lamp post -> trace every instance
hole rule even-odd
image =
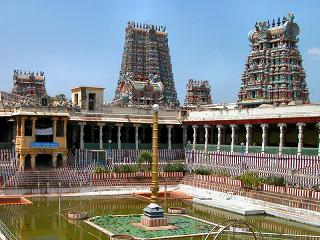
[[[164,210],[158,204],[158,193],[159,189],[158,182],[158,117],[159,105],[154,103],[153,107],[153,124],[152,147],[152,180],[150,188],[151,192],[150,204],[144,209],[144,213],[141,218],[141,224],[150,227],[166,226],[168,224],[167,220],[164,216]]]
[[[188,162],[187,160],[187,167],[189,162],[190,165],[191,163],[191,143],[190,139],[187,143],[187,158]],[[190,169],[190,174],[191,172],[192,166]]]
[[[187,154],[189,151],[188,158],[189,162],[191,159],[191,142],[190,139],[187,143]]]

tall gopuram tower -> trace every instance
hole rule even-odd
[[[25,70],[24,74],[22,71],[18,70],[14,70],[13,77],[13,84],[14,84],[13,88],[12,93],[26,97],[37,99],[47,96],[47,93],[45,85],[45,79],[44,72],[37,73],[31,72],[29,70],[28,74]]]
[[[141,24],[129,21],[126,28],[125,35],[125,42],[120,74],[114,100],[116,101],[122,98],[122,93],[121,86],[123,86],[128,76],[131,77],[130,82],[134,82],[142,84],[153,80],[150,78],[155,78],[159,82],[163,84],[163,97],[162,101],[167,104],[175,106],[179,104],[175,87],[172,70],[171,60],[168,43],[168,35],[166,31],[166,27],[150,25],[151,24]]]
[[[309,103],[309,94],[305,78],[306,78],[305,72],[302,63],[302,59],[297,44],[299,40],[298,36],[300,29],[297,23],[294,23],[294,14],[288,14],[288,17],[283,17],[282,22],[279,17],[277,22],[259,22],[255,24],[255,29],[249,32],[248,36],[251,46],[251,50],[248,56],[244,71],[241,79],[242,81],[238,97],[238,104],[242,107],[255,107],[264,104],[271,104],[275,105],[284,104],[298,104]]]
[[[184,104],[184,106],[190,106],[205,105],[212,104],[211,91],[211,87],[208,81],[206,80],[196,80],[190,79],[187,84],[186,89],[186,94]]]

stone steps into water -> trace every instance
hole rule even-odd
[[[316,226],[320,226],[320,212],[312,211],[304,209],[287,206],[270,202],[255,199],[241,196],[233,195],[216,191],[199,188],[181,184],[178,190],[189,194],[194,197],[194,202],[197,203],[208,206],[222,209],[240,214],[245,213],[244,208],[249,210],[252,206],[252,210],[258,209],[263,210],[267,214],[268,214],[286,219]],[[201,200],[201,198],[210,198],[213,200]],[[243,207],[241,210],[241,205]]]
[[[6,187],[13,188],[26,188],[47,187],[61,187],[80,186],[84,186],[89,184],[88,174],[80,171],[76,171],[67,169],[58,169],[60,170],[46,171],[32,171],[16,172],[15,175],[10,178],[6,183]]]

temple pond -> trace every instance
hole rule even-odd
[[[21,239],[28,240],[85,240],[110,239],[107,235],[81,221],[71,221],[66,218],[68,212],[75,211],[87,211],[90,217],[104,215],[141,214],[147,202],[128,196],[111,197],[109,196],[84,196],[82,197],[61,197],[59,202],[59,197],[33,197],[27,198],[34,203],[31,205],[12,205],[0,206],[0,218],[14,234]],[[283,233],[299,235],[320,235],[320,230],[315,227],[288,221],[279,218],[268,216],[254,216],[246,217],[228,212],[199,205],[186,201],[174,201],[170,201],[162,202],[161,205],[166,209],[169,207],[185,207],[187,214],[204,220],[216,223],[221,223],[226,220],[238,218],[258,228],[263,232],[276,233]],[[218,239],[244,239],[243,236],[234,236],[230,234]],[[180,238],[183,239],[204,239],[201,237]],[[290,238],[286,237],[285,239],[303,239],[301,238]],[[247,236],[246,239],[254,239]],[[61,214],[58,214],[59,210],[59,205]],[[263,238],[266,239],[274,239],[272,238]]]

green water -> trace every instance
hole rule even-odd
[[[57,214],[59,210],[59,204],[58,197],[36,197],[28,198],[34,203],[31,205],[20,205],[0,206],[0,218],[6,224],[9,229],[22,239],[31,240],[86,240],[109,239],[108,236],[80,221],[72,222],[65,218],[66,214],[71,211],[85,211],[89,213],[89,216],[93,216],[107,214],[127,214],[142,213],[143,209],[148,203],[128,196],[126,197],[93,197],[61,197],[60,206],[61,215]],[[285,233],[303,235],[320,235],[320,229],[315,227],[288,221],[269,216],[264,216],[246,217],[228,212],[199,205],[184,201],[169,201],[161,203],[164,208],[173,207],[184,207],[189,215],[215,223],[220,223],[226,220],[238,218],[245,221],[250,224],[259,228],[263,232]],[[254,239],[249,237],[228,235],[218,239]],[[184,238],[182,239],[204,239],[200,237]],[[279,239],[281,238],[263,238],[266,239]],[[294,239],[309,239],[300,237]],[[287,237],[282,239],[290,239]]]

